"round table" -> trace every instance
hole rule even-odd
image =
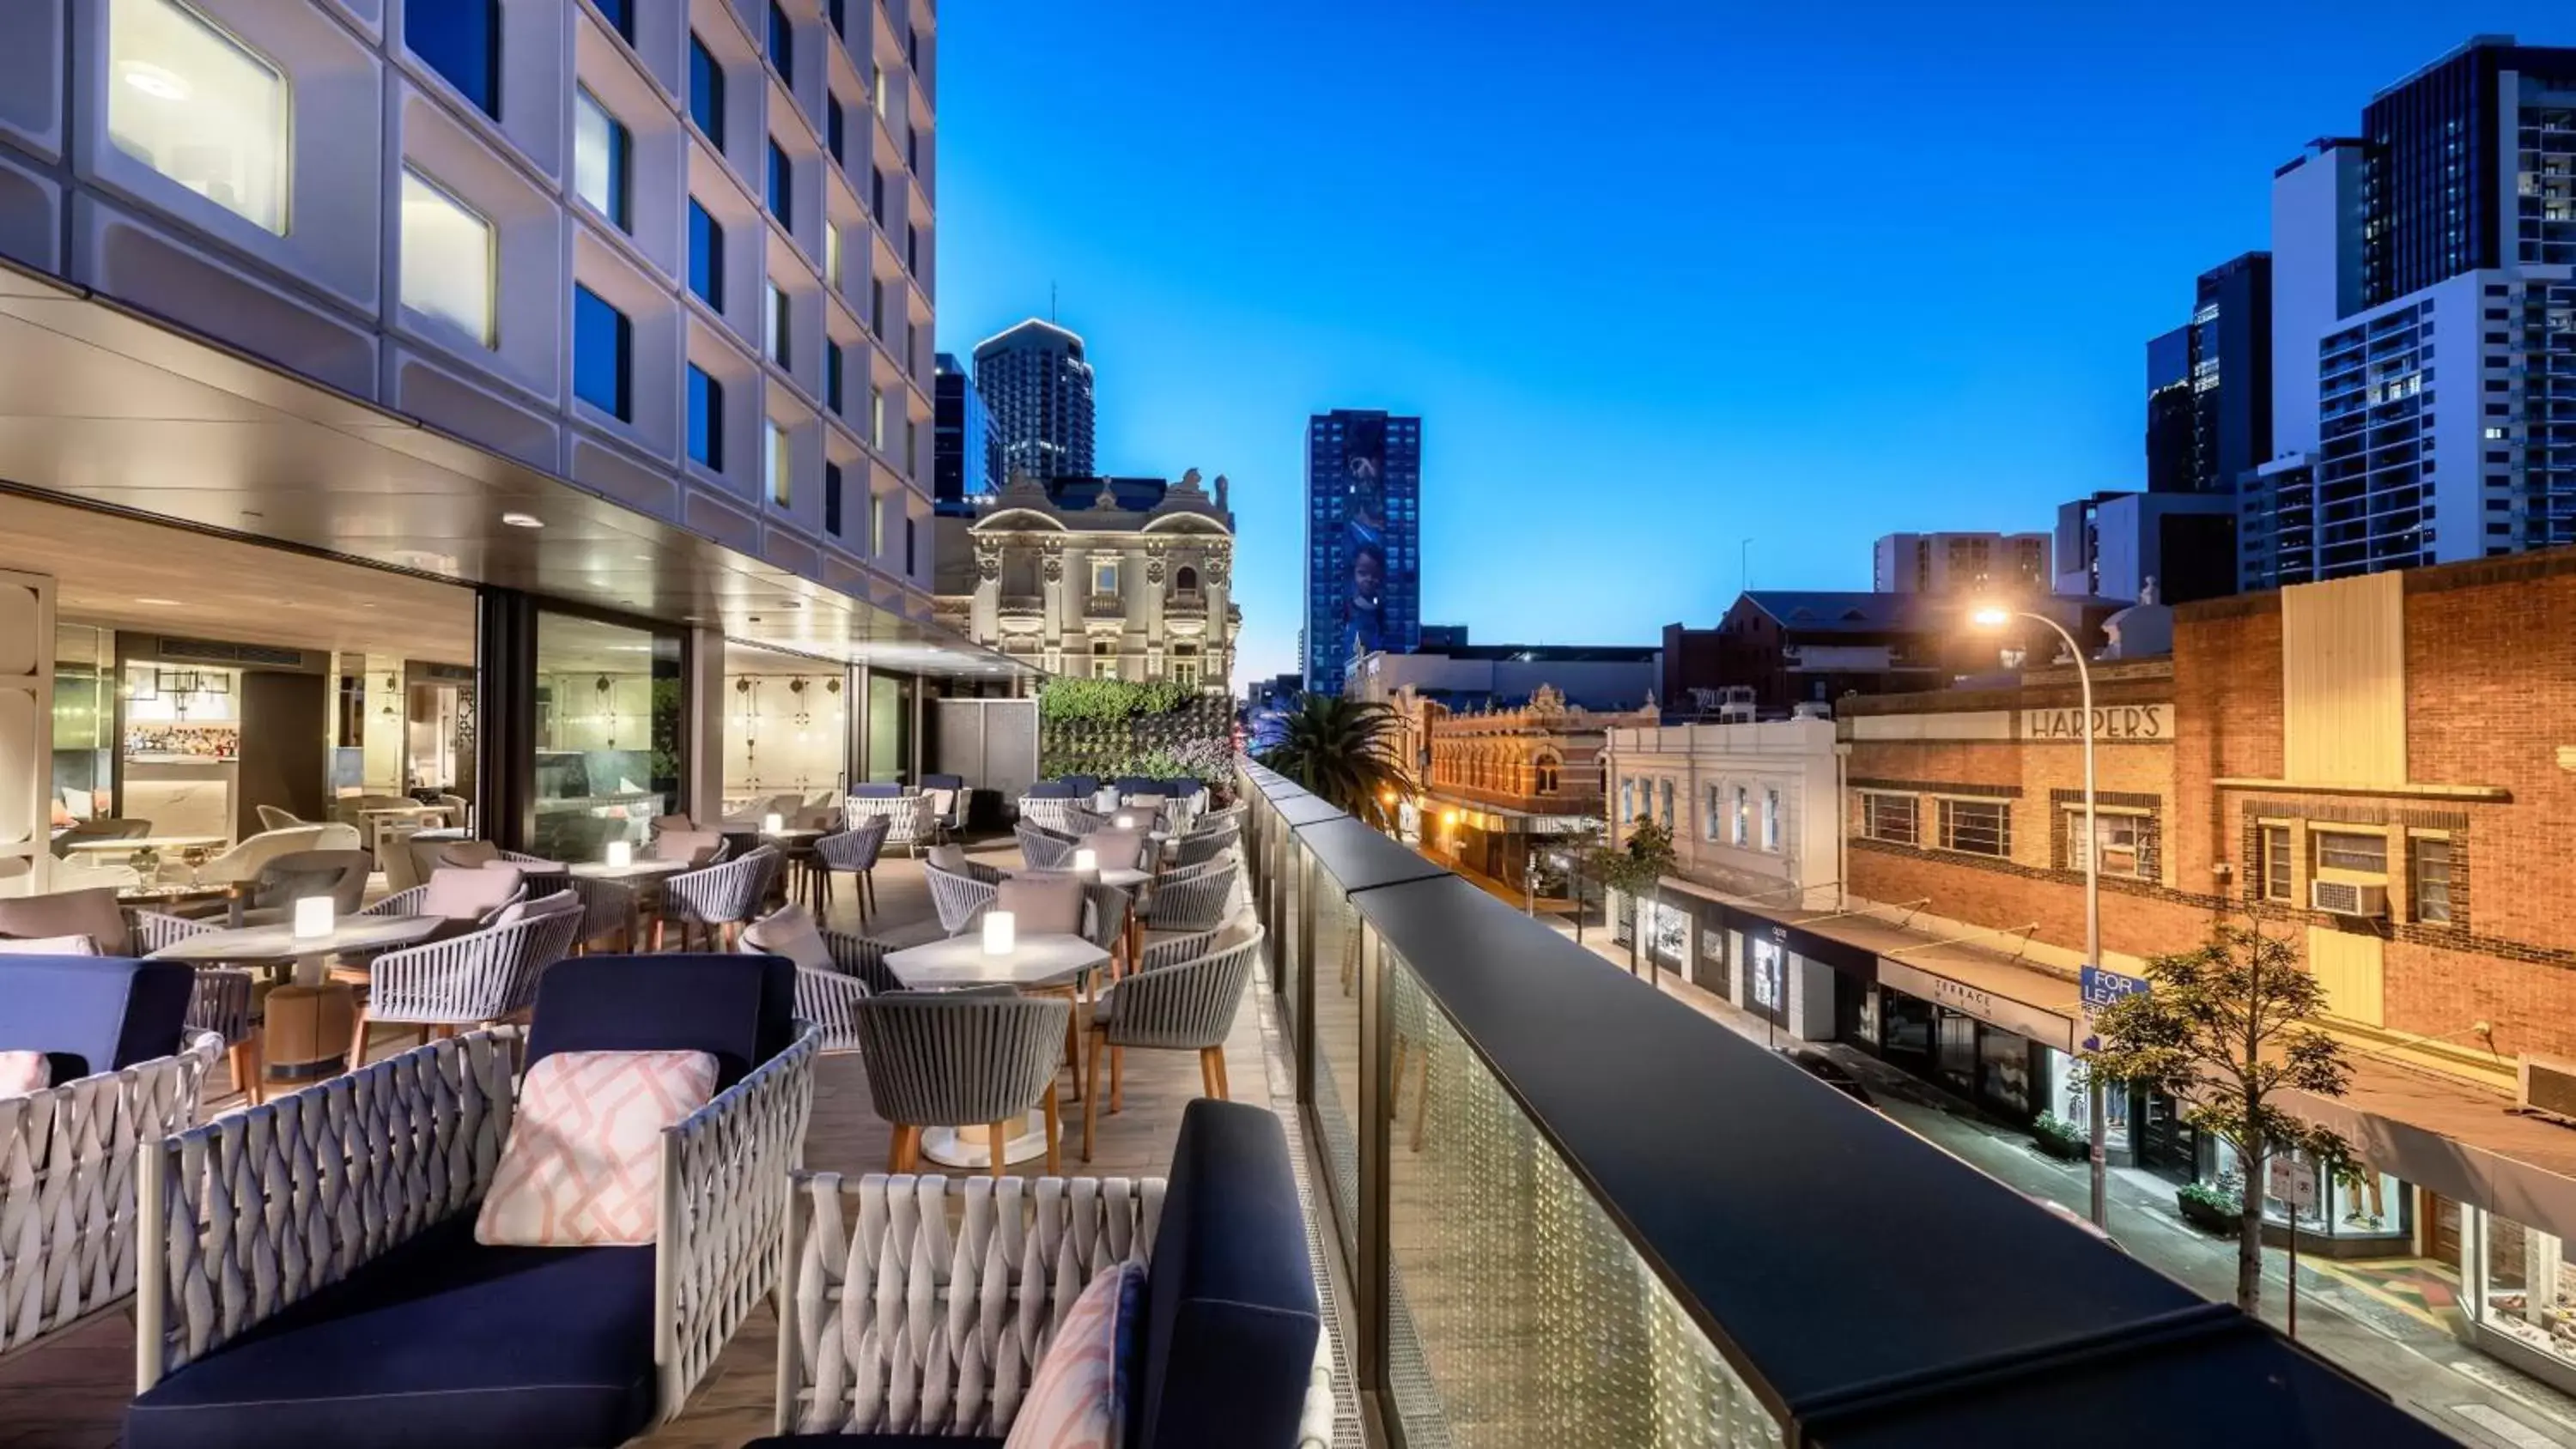
[[[227,837],[218,835],[160,835],[126,838],[87,838],[57,845],[66,852],[85,854],[127,854],[146,849],[165,852],[198,847],[206,847],[220,850],[228,845]]]
[[[376,953],[418,944],[449,924],[448,918],[437,916],[351,916],[336,918],[329,932],[314,936],[298,936],[289,922],[221,929],[186,938],[152,953],[152,958],[208,965],[245,964],[293,967],[299,984],[313,985],[322,983],[321,962],[344,951]]]
[[[688,862],[662,859],[637,858],[622,866],[605,862],[574,862],[562,868],[572,876],[587,879],[626,881],[661,878],[690,869]]]
[[[986,952],[979,934],[944,939],[886,954],[884,965],[909,990],[937,990],[1001,984],[1023,988],[1067,985],[1109,960],[1109,953],[1079,935],[1041,934],[1018,937],[1012,952],[998,955]],[[932,1127],[922,1132],[922,1156],[951,1167],[987,1169],[991,1161],[987,1128]],[[1043,1113],[1032,1110],[1003,1148],[1004,1163],[1018,1163],[1043,1156],[1045,1148]]]

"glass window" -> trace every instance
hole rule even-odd
[[[783,9],[775,0],[771,0],[768,9],[767,39],[770,62],[781,78],[793,84],[794,33],[792,25]]]
[[[543,610],[537,620],[536,795],[532,850],[559,862],[602,860],[609,840],[645,841],[651,818],[679,810],[683,755],[680,635]]]
[[[2291,829],[2286,825],[2266,825],[2261,828],[2263,860],[2263,898],[2279,901],[2290,900],[2292,893],[2292,850]]]
[[[885,290],[883,280],[872,277],[870,287],[870,326],[872,333],[882,339],[884,332],[885,304]]]
[[[405,307],[456,326],[487,348],[495,344],[494,290],[495,280],[494,233],[490,223],[418,172],[405,167],[402,186],[401,299]]]
[[[718,313],[723,311],[724,230],[693,197],[689,207],[689,279],[691,290]]]
[[[871,386],[870,393],[869,440],[872,447],[882,452],[884,448],[885,398],[882,390]]]
[[[789,299],[787,293],[772,280],[765,283],[764,332],[764,351],[772,361],[784,366],[789,364],[790,332]]]
[[[721,470],[723,448],[722,385],[692,363],[687,373],[689,457],[710,469]]]
[[[1661,823],[1669,831],[1674,824],[1675,806],[1675,789],[1673,780],[1667,779],[1661,782],[1660,791],[1661,813]]]
[[[846,39],[847,33],[846,8],[846,0],[826,0],[826,14],[832,29]]]
[[[632,330],[629,318],[585,286],[575,286],[574,373],[576,396],[622,420],[631,420],[631,374]]]
[[[723,68],[703,42],[693,33],[691,37],[688,104],[690,116],[707,139],[721,152],[724,146],[725,78]]]
[[[2447,923],[2453,920],[2451,899],[2452,855],[2451,842],[2446,838],[2419,836],[2411,839],[2412,866],[2413,918],[2421,922]]]
[[[881,118],[887,114],[887,78],[882,65],[871,65],[871,91],[875,112]]]
[[[576,99],[576,144],[574,174],[576,195],[622,230],[632,230],[629,188],[630,136],[626,127],[610,115],[587,88],[578,88]]]
[[[886,499],[882,493],[872,490],[870,496],[868,551],[870,558],[882,558],[886,546]]]
[[[766,423],[764,466],[766,488],[771,501],[784,507],[791,502],[792,463],[788,434],[782,426],[773,420]]]
[[[2339,831],[2318,831],[2313,834],[2319,869],[2385,875],[2387,867],[2387,839],[2383,834]]]
[[[904,523],[904,571],[907,576],[913,575],[916,568],[916,520],[907,513]]]
[[[843,250],[841,232],[838,226],[827,223],[825,229],[825,259],[827,283],[836,291],[841,287]]]
[[[1748,842],[1750,814],[1748,787],[1737,786],[1733,789],[1729,829],[1729,842],[1737,847],[1745,846]]]
[[[829,150],[836,163],[846,164],[845,143],[845,115],[843,106],[836,96],[827,97],[826,133]]]
[[[844,359],[841,344],[827,340],[825,351],[825,401],[832,412],[839,413],[842,405]]]
[[[1939,843],[1942,849],[1999,857],[2010,855],[2009,805],[2000,801],[1942,799],[1939,803]]]
[[[438,3],[417,3],[405,6],[404,39],[410,50],[489,116],[499,118],[500,56],[501,33],[500,0],[442,0]]]
[[[2101,855],[2100,874],[2136,878],[2145,877],[2147,856],[2140,846],[2147,832],[2147,817],[2139,814],[2103,811],[2096,807],[2094,838],[2099,842]],[[2068,869],[2080,872],[2086,868],[2087,852],[2083,826],[2084,816],[2081,806],[2067,807]]]
[[[279,69],[186,7],[167,0],[117,0],[109,6],[109,69],[117,83],[108,86],[108,127],[112,144],[178,183],[270,232],[284,235],[288,228],[290,92]]]
[[[1764,795],[1761,826],[1761,850],[1776,853],[1782,849],[1782,796],[1778,788],[1766,788]]]
[[[592,0],[597,9],[622,38],[631,46],[634,40],[634,0]]]
[[[1114,559],[1095,559],[1091,565],[1091,592],[1095,595],[1115,595],[1118,591],[1118,562]]]
[[[2576,1266],[2568,1262],[2564,1241],[2558,1236],[2492,1213],[2481,1213],[2478,1234],[2480,1268],[2477,1319],[2484,1325],[2562,1362],[2576,1363]]]
[[[792,167],[786,152],[773,140],[768,144],[768,156],[766,202],[769,210],[783,227],[793,228],[791,201]]]
[[[835,537],[841,536],[843,525],[843,476],[839,465],[826,462],[823,473],[824,525],[826,532]]]
[[[869,671],[867,693],[866,776],[871,783],[890,783],[910,781],[913,746],[912,709],[917,684],[913,677]]]

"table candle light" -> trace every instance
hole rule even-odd
[[[1096,851],[1089,848],[1078,848],[1073,855],[1073,868],[1076,873],[1086,875],[1096,874],[1099,867]]]
[[[1133,829],[1136,820],[1133,815],[1126,813],[1120,813],[1114,819],[1114,826],[1121,830]]]
[[[607,842],[605,860],[609,866],[623,868],[632,864],[632,842],[625,839],[618,839]]]
[[[774,835],[780,833],[785,827],[784,817],[781,813],[772,812],[764,815],[763,828],[764,833]]]
[[[1012,912],[988,909],[983,920],[983,941],[985,952],[990,955],[1000,956],[1010,954],[1015,946],[1015,918]]]
[[[334,913],[334,899],[329,896],[314,896],[297,899],[294,904],[292,929],[294,937],[306,939],[328,936],[333,929]]]

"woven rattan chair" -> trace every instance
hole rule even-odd
[[[1238,868],[1229,861],[1221,867],[1176,879],[1168,875],[1156,883],[1143,908],[1143,923],[1150,930],[1190,932],[1203,931],[1223,924],[1230,914]]]
[[[820,1029],[824,1051],[845,1051],[857,1048],[857,1003],[871,997],[904,989],[884,964],[888,946],[855,934],[824,930],[819,932],[829,957],[829,970],[819,964],[797,959],[795,992],[796,1016]],[[787,955],[763,930],[766,919],[746,925],[741,937],[741,949],[747,953]]]
[[[1047,1172],[1060,1171],[1060,1124],[1056,1080],[1057,1056],[1071,1016],[1071,1005],[1061,999],[1007,995],[905,992],[868,997],[855,1003],[856,1031],[874,1110],[895,1127],[889,1169],[897,1173],[916,1171],[923,1128],[985,1126],[991,1131],[989,1175],[1005,1175],[1004,1150],[1019,1120],[1034,1106],[1044,1109]]]
[[[1101,995],[1093,1009],[1084,1099],[1083,1159],[1090,1160],[1102,1055],[1109,1055],[1111,1069],[1110,1112],[1123,1107],[1123,1051],[1127,1048],[1198,1051],[1201,1059],[1204,1095],[1224,1099],[1229,1095],[1223,1047],[1251,979],[1263,934],[1256,926],[1246,938],[1205,954],[1165,964],[1153,964],[1127,976]]]
[[[887,848],[903,848],[908,855],[915,855],[933,842],[934,824],[929,797],[918,790],[889,796],[849,796],[845,805],[846,817],[853,827],[867,818],[885,818],[888,822],[888,833],[884,843]]]
[[[1171,861],[1174,866],[1183,868],[1201,865],[1213,860],[1229,851],[1238,840],[1238,833],[1232,826],[1189,835],[1173,843],[1171,850]]]
[[[943,932],[953,936],[966,929],[993,900],[997,888],[995,884],[970,875],[954,873],[926,863],[921,867]]]
[[[1069,867],[1073,852],[1078,846],[1077,838],[1024,818],[1014,827],[1025,863],[1031,869],[1059,869]]]
[[[892,821],[882,815],[859,820],[851,829],[817,838],[814,849],[820,868],[821,899],[817,906],[818,911],[828,908],[832,891],[830,878],[834,872],[852,871],[862,923],[876,908],[873,871],[879,861]]]
[[[677,923],[685,943],[693,927],[711,941],[720,934],[729,950],[742,925],[759,915],[785,859],[773,846],[760,846],[743,857],[671,877],[664,885],[664,911],[655,923],[653,950],[662,950],[665,925]]]
[[[543,970],[572,953],[588,915],[576,896],[527,903],[525,916],[513,922],[375,956],[367,966],[368,990],[354,1017],[348,1066],[354,1072],[364,1065],[369,1025],[412,1026],[424,1044],[434,1030],[440,1037],[510,1019],[531,1007]]]

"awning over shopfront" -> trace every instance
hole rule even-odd
[[[1599,829],[1601,822],[1594,817],[1543,814],[1449,799],[1435,793],[1429,796],[1425,810],[1457,814],[1458,823],[1492,834],[1560,835],[1585,833]]]
[[[2443,1195],[2565,1237],[2576,1236],[2576,1130],[2512,1111],[2510,1101],[2499,1094],[2354,1054],[2351,1088],[2339,1100],[2296,1094],[2288,1106],[2300,1116],[2340,1131],[2370,1165]]]

